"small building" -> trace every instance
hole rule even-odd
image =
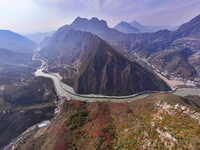
[[[40,128],[47,126],[49,124],[46,122],[44,123],[42,123],[37,126]]]

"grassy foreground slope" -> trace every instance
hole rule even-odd
[[[167,94],[154,94],[145,99],[125,103],[103,102],[96,102],[88,103],[80,101],[66,101],[62,106],[60,115],[57,118],[54,123],[47,127],[39,129],[36,129],[26,135],[26,137],[16,144],[18,149],[36,149],[51,150],[55,149],[59,150],[74,149],[177,149],[200,149],[200,113],[198,104],[186,98]]]

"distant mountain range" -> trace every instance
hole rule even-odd
[[[0,30],[0,48],[2,48],[10,50],[15,52],[26,53],[33,53],[33,51],[37,48],[37,44],[21,35],[8,30]]]
[[[140,23],[136,21],[133,21],[129,23],[130,25],[136,28],[142,32],[142,33],[146,33],[150,32],[148,33],[155,32],[156,32],[160,30],[165,30],[166,29],[170,31],[178,30],[177,29],[181,26],[171,26],[167,25],[153,26],[144,26],[140,24]]]
[[[130,22],[130,23],[122,21],[123,22],[121,22],[114,27],[116,29],[121,32],[126,33],[151,33],[156,32],[160,30],[163,30],[168,29],[166,30],[172,31],[176,30],[181,26],[171,26],[167,25],[153,26],[144,26],[139,23],[140,22],[134,21]]]
[[[189,44],[187,46],[189,48],[196,52],[199,47],[197,44],[198,43],[197,40],[194,44],[191,40],[191,38],[196,38],[196,40],[200,39],[200,35],[199,37],[198,35],[200,31],[199,24],[200,26],[200,16],[197,16],[189,22],[181,26],[178,30],[172,31],[171,32],[167,30],[162,30],[155,33],[148,34],[143,38],[142,38],[137,41],[133,41],[130,49],[135,51],[139,54],[144,57],[148,57],[153,54],[160,51],[168,50],[172,49],[175,50],[179,50],[183,48],[185,43]],[[181,41],[184,41],[182,44]]]
[[[57,31],[52,31],[50,32],[46,32],[42,33],[40,32],[32,34],[25,35],[25,37],[33,41],[38,44],[40,44],[46,37],[50,37]]]
[[[95,35],[96,35],[110,43],[112,43],[112,41],[116,41],[118,38],[119,40],[118,36],[121,36],[121,40],[123,40],[123,42],[126,42],[126,34],[120,32],[115,29],[109,28],[105,20],[98,20],[97,18],[93,18],[89,20],[85,18],[83,18],[77,17],[70,25],[66,25],[58,29],[58,30],[52,37],[52,38],[47,39],[47,38],[40,44],[41,48],[44,47],[46,46],[44,45],[53,45],[56,43],[62,42],[61,41],[61,40],[70,29],[83,31],[87,31]],[[117,44],[117,47],[121,45],[119,44],[121,43]],[[51,40],[54,39],[53,41]],[[116,36],[116,40],[115,38]]]
[[[140,92],[150,90],[171,90],[158,76],[141,66],[137,63],[124,56],[124,55],[113,48],[104,41],[98,37],[88,32],[83,32],[79,31],[69,30],[61,40],[61,36],[55,38],[54,36],[50,39],[54,45],[51,44],[39,52],[46,59],[47,59],[50,66],[61,64],[60,65],[64,64],[69,65],[78,71],[65,81],[73,87],[76,93],[83,94],[91,94],[116,95],[129,95]],[[59,39],[59,43],[55,41]]]

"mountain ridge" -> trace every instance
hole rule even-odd
[[[24,36],[29,39],[33,41],[38,44],[40,44],[45,38],[46,37],[50,37],[57,31],[51,31],[49,32],[42,32],[44,33],[40,32],[31,34],[25,35]]]
[[[98,36],[108,42],[109,44],[112,43],[113,39],[118,38],[116,37],[121,36],[121,40],[125,41],[127,40],[126,36],[127,35],[123,33],[118,31],[118,30],[108,27],[107,22],[103,20],[100,20],[94,17],[90,19],[77,17],[70,25],[65,25],[59,28],[55,34],[47,41],[44,42],[47,44],[41,44],[43,49],[45,46],[54,42],[59,42],[61,38],[62,39],[63,39],[65,35],[71,29],[75,30],[86,31]],[[120,45],[119,43],[116,47]],[[58,40],[55,40],[56,39]]]
[[[21,35],[16,33],[9,30],[0,30],[0,47],[3,48],[13,51],[17,52],[26,53],[33,53],[33,51],[37,48],[37,44],[32,41]]]
[[[41,50],[40,54],[45,57],[44,58],[49,60],[50,67],[59,63],[64,65],[65,64],[76,69],[77,73],[71,75],[71,78],[66,78],[65,82],[74,88],[75,92],[82,94],[91,94],[116,95],[131,95],[140,92],[150,90],[170,90],[170,88],[158,77],[135,62],[134,62],[119,52],[109,45],[104,41],[98,37],[88,32],[77,31],[73,30],[69,30],[68,32],[58,45],[54,45],[54,48],[51,47]]]
[[[193,28],[183,30],[184,26],[180,27],[180,29],[173,31],[165,30],[161,30],[154,33],[143,33],[133,34],[135,33],[126,34],[110,28],[108,27],[106,22],[102,20],[102,26],[94,27],[96,28],[92,30],[91,31],[89,27],[94,25],[95,24],[91,22],[100,23],[101,21],[96,18],[91,19],[89,20],[85,18],[82,18],[78,17],[71,25],[62,27],[58,30],[57,34],[55,34],[48,40],[44,42],[49,43],[51,43],[48,45],[54,46],[54,42],[59,43],[64,37],[70,29],[81,30],[86,30],[89,32],[98,36],[104,40],[113,47],[117,49],[123,53],[123,54],[128,55],[132,57],[134,53],[135,53],[142,58],[148,59],[153,56],[153,57],[160,53],[161,52],[173,49],[177,49],[177,50],[182,48],[184,43],[178,44],[181,42],[176,42],[183,40],[183,43],[187,37],[188,39],[188,43],[191,50],[197,52],[198,50],[198,45],[194,43],[191,43],[189,38],[191,38],[196,36],[199,35],[193,32],[198,32],[198,26],[194,31]],[[196,19],[192,19],[192,20],[197,23],[193,23],[199,25],[198,21],[198,18]],[[80,27],[80,22],[81,22],[83,21],[82,25]],[[75,24],[75,27],[72,26]]]

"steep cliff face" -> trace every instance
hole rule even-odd
[[[85,31],[89,32],[96,35],[104,40],[113,47],[120,51],[124,54],[129,55],[134,57],[132,53],[138,53],[136,54],[143,58],[151,59],[163,52],[165,53],[169,50],[170,51],[177,51],[184,48],[190,48],[194,52],[198,52],[200,48],[199,44],[200,34],[200,16],[198,16],[193,19],[187,23],[183,24],[178,30],[172,31],[164,30],[158,31],[154,33],[143,33],[133,34],[135,33],[126,34],[110,28],[107,26],[106,22],[102,20],[98,20],[97,18],[93,18],[89,20],[87,19],[78,17],[72,24],[61,27],[49,40],[49,46],[54,48],[55,43],[60,43],[70,29]],[[176,66],[176,63],[167,70],[174,70],[175,66],[178,70],[182,70],[181,65]],[[188,65],[198,67],[198,64],[194,63]],[[191,75],[189,74],[183,76],[193,76],[193,72]],[[179,71],[176,73],[180,74]]]
[[[150,90],[169,90],[168,86],[160,79],[154,74],[141,66],[135,62],[132,61],[127,58],[103,41],[100,40],[98,44],[94,47],[95,48],[86,55],[90,57],[84,57],[86,58],[80,67],[80,74],[75,83],[74,88],[77,93],[85,94],[96,93],[94,94],[113,95],[129,95],[140,92]]]
[[[76,93],[85,94],[91,94],[116,95],[128,95],[133,94],[139,92],[150,90],[170,90],[170,88],[158,77],[153,73],[134,62],[125,56],[109,45],[104,41],[98,37],[88,32],[84,32],[71,30],[65,36],[60,43],[54,46],[54,48],[48,47],[42,50],[41,53],[48,61],[50,67],[66,65],[77,70],[77,72],[72,74],[69,78],[64,81],[73,87]]]

